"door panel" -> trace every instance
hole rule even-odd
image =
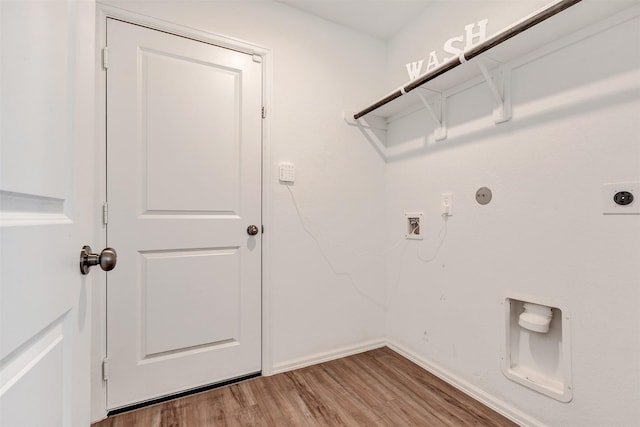
[[[0,426],[88,425],[89,421],[90,301],[92,276],[81,276],[78,262],[80,250],[84,244],[91,244],[95,236],[93,219],[93,143],[95,53],[93,44],[95,11],[92,2],[57,1],[53,2],[1,2],[0,7],[1,74],[0,203]]]
[[[142,253],[143,276],[142,281],[145,305],[143,314],[145,323],[144,337],[146,345],[145,359],[159,354],[206,346],[214,346],[222,342],[230,342],[238,338],[239,326],[238,288],[239,258],[238,248],[228,249],[190,250],[186,251]],[[173,310],[176,306],[189,308],[189,315]]]
[[[142,117],[146,118],[142,138],[146,146],[147,174],[146,179],[147,211],[170,211],[195,212],[238,211],[238,157],[240,130],[240,96],[241,70],[226,69],[216,64],[199,62],[194,58],[181,57],[141,49],[142,101]],[[174,169],[181,173],[166,173]]]
[[[261,223],[261,66],[250,55],[109,19],[107,29],[110,63],[107,76],[107,176],[109,213],[107,239],[119,254],[118,268],[109,274],[107,342],[110,376],[108,383],[108,405],[110,409],[261,371],[261,236],[247,236],[246,226]]]
[[[0,408],[0,418],[2,426],[45,426],[52,425],[61,426],[68,422],[62,414],[71,409],[68,394],[64,392],[72,376],[65,365],[65,358],[69,357],[69,339],[65,340],[64,322],[60,321],[50,327],[30,345],[26,346],[18,352],[18,356],[3,368],[3,378],[9,381],[4,382],[1,393]],[[37,411],[29,410],[29,408],[38,407]]]

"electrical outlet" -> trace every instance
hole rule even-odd
[[[406,212],[405,217],[406,229],[405,238],[410,239],[422,239],[422,225],[423,212]]]
[[[602,196],[602,204],[603,214],[640,214],[640,182],[624,182],[622,183],[609,183],[603,184],[601,192]]]
[[[441,214],[444,216],[449,216],[453,215],[453,194],[451,193],[445,193],[441,195]]]

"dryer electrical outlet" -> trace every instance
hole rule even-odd
[[[640,182],[623,182],[621,183],[607,183],[602,185],[601,193],[602,197],[602,206],[603,214],[640,214]]]

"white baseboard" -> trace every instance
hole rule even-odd
[[[545,424],[501,400],[496,398],[478,387],[455,375],[438,365],[425,359],[392,340],[386,340],[386,345],[392,350],[415,363],[424,369],[461,391],[488,407],[521,426],[534,427],[543,427]]]
[[[325,352],[319,353],[309,356],[275,364],[268,375],[274,375],[280,373],[302,368],[320,363],[345,357],[386,346],[386,340],[381,338],[379,339],[373,340]]]

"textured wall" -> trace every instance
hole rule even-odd
[[[109,3],[186,26],[245,40],[273,50],[272,93],[269,134],[270,168],[265,196],[269,203],[265,216],[268,262],[264,293],[268,329],[265,346],[273,370],[385,336],[420,359],[455,376],[507,412],[522,413],[535,422],[552,425],[633,425],[640,416],[638,397],[640,344],[637,315],[640,272],[629,269],[640,261],[640,216],[605,216],[601,214],[600,187],[604,182],[640,181],[639,116],[639,22],[637,18],[513,69],[513,120],[496,127],[490,117],[491,98],[485,85],[474,86],[448,98],[449,138],[386,164],[358,130],[345,125],[340,116],[343,109],[356,109],[407,80],[405,62],[426,58],[431,50],[440,52],[444,41],[463,32],[465,25],[489,17],[488,35],[548,2],[463,2],[437,2],[387,45],[274,2],[144,2]],[[563,404],[512,382],[501,373],[501,346],[504,334],[504,297],[509,293],[527,294],[558,302],[572,315],[573,402]],[[389,145],[421,144],[433,129],[421,110],[390,125]],[[404,211],[424,211],[424,241],[404,241]],[[293,188],[297,209],[287,188],[277,182],[277,163],[289,160],[297,165],[297,180]],[[454,192],[454,213],[445,226],[440,216],[440,194]],[[472,195],[483,185],[495,192],[492,204],[478,206]]]
[[[273,364],[264,369],[287,365],[301,358],[307,358],[381,337],[384,319],[384,264],[381,250],[384,218],[384,163],[370,148],[357,129],[346,125],[342,119],[342,109],[355,109],[380,90],[384,82],[385,45],[379,41],[275,2],[182,2],[166,1],[116,2],[108,4],[164,20],[260,45],[272,51],[272,69],[269,77],[272,90],[268,134],[271,173],[266,182],[265,242],[268,259],[267,276],[263,289],[267,316],[267,334],[264,348]],[[287,188],[279,183],[277,165],[283,161],[295,162],[297,180],[291,188],[296,198],[304,227]]]
[[[402,222],[404,210],[425,212],[424,241],[409,241],[390,254],[388,266],[388,337],[421,359],[458,378],[511,412],[520,411],[543,424],[574,426],[633,426],[639,417],[640,345],[636,312],[640,298],[640,272],[635,267],[640,259],[640,215],[602,215],[600,186],[608,182],[640,181],[640,147],[638,143],[640,106],[640,20],[636,18],[513,69],[513,120],[494,126],[490,116],[492,100],[484,83],[448,98],[449,138],[388,164],[387,176],[388,242],[394,242],[404,231]],[[574,399],[563,404],[508,380],[501,372],[501,346],[504,339],[504,297],[511,292],[554,301],[571,315],[573,382]],[[391,124],[390,144],[400,145],[422,140],[434,130],[423,110]],[[440,216],[440,194],[454,192],[454,213],[445,226]],[[493,201],[484,207],[475,202],[475,191],[484,185],[493,189]],[[434,19],[425,15],[420,27],[429,29]]]

